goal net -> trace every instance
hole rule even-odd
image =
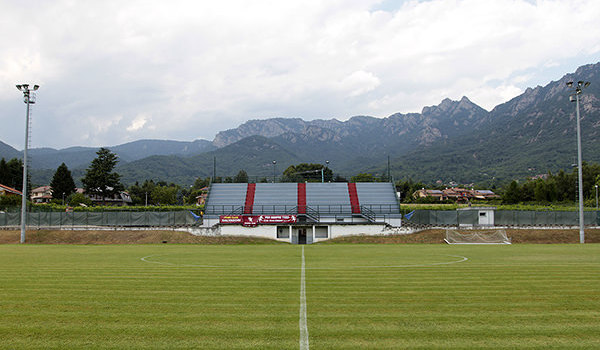
[[[446,230],[446,235],[445,242],[449,244],[511,244],[511,240],[507,236],[505,230],[497,230],[489,232],[476,232],[465,234],[459,232],[454,230]]]

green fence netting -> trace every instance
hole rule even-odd
[[[89,226],[129,226],[133,227],[148,226],[186,226],[193,225],[198,223],[189,211],[155,212],[112,211],[108,212],[27,212],[27,225],[36,227]],[[535,211],[495,210],[494,215],[494,226],[575,226],[579,225],[578,212],[572,211]],[[439,226],[478,225],[479,215],[477,210],[416,210],[411,219],[405,221],[416,224]],[[21,221],[21,212],[0,212],[0,227],[11,226],[19,226]],[[584,213],[584,222],[586,226],[600,226],[600,212],[589,211]]]
[[[494,226],[575,226],[579,225],[578,212],[570,211],[528,211],[506,210],[496,210],[494,213]],[[426,210],[416,210],[410,220],[404,220],[413,224],[440,226],[478,225],[479,221],[479,212],[476,210],[450,210],[446,211]],[[596,226],[600,225],[600,212],[589,211],[584,213],[584,222],[586,226]]]
[[[42,227],[81,226],[187,226],[196,224],[196,221],[189,211],[157,212],[121,212],[112,211],[108,212],[27,212],[27,226]],[[21,214],[18,212],[0,212],[0,227],[5,226],[19,226],[21,222]]]

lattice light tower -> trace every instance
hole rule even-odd
[[[24,102],[26,105],[26,117],[25,140],[23,163],[22,207],[21,208],[21,233],[20,242],[25,243],[26,227],[26,215],[27,193],[27,170],[28,166],[27,159],[29,139],[29,129],[30,109],[30,105],[35,103],[35,91],[39,89],[39,85],[35,85],[30,90],[29,84],[19,84],[21,85],[16,85],[17,89],[24,93]]]
[[[580,94],[582,93],[582,89],[587,88],[590,84],[590,82],[578,81],[576,85],[571,81],[565,83],[572,92],[570,95],[570,102],[576,102],[576,112],[577,134],[578,156],[578,186],[579,208],[580,243],[585,243],[584,223],[583,200],[583,192],[582,169],[582,161],[581,138],[580,116],[579,105]]]

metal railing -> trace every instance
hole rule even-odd
[[[369,208],[365,206],[361,206],[361,215],[371,222],[375,222],[376,218],[376,213],[374,212]]]
[[[252,205],[252,214],[262,214],[275,215],[294,214],[298,213],[298,205]],[[311,213],[321,215],[352,214],[352,207],[349,203],[348,205],[306,205],[307,211],[311,210]],[[207,215],[243,215],[245,207],[238,205],[206,205],[204,213]],[[373,217],[377,215],[386,214],[399,214],[399,207],[394,204],[372,204],[370,205],[360,205],[361,211],[367,212],[367,216]]]

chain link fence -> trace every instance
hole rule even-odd
[[[507,210],[496,210],[494,213],[494,226],[575,226],[579,225],[578,211],[529,211]],[[475,226],[479,225],[479,214],[477,210],[465,211],[450,210],[446,211],[426,210],[416,210],[410,219],[404,221],[412,224],[436,226],[457,226],[464,225]],[[584,212],[584,224],[587,226],[600,226],[600,212],[592,211]]]
[[[127,211],[85,212],[27,212],[27,225],[31,227],[43,228],[52,227],[91,227],[95,226],[118,227],[168,227],[193,226],[202,224],[202,219],[188,211]],[[493,226],[575,226],[579,224],[577,211],[537,211],[495,210]],[[464,210],[416,210],[409,220],[404,219],[404,223],[433,226],[479,226],[479,214],[477,210],[468,211]],[[21,218],[20,212],[0,212],[0,228],[19,227]],[[584,213],[584,222],[586,226],[600,226],[600,212],[588,211]]]
[[[201,219],[197,220],[190,211],[153,212],[151,211],[137,212],[133,211],[109,211],[105,212],[27,212],[27,225],[31,227],[84,227],[99,226],[122,227],[166,227],[189,226],[197,225],[201,223]],[[21,214],[18,212],[0,212],[0,227],[18,227],[21,222]]]

